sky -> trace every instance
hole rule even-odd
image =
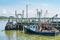
[[[17,14],[20,13],[21,15],[23,9],[24,11],[24,17],[26,17],[26,4],[28,4],[28,17],[37,17],[37,13],[36,8],[37,10],[37,7],[40,12],[42,8],[42,13],[41,17],[53,17],[54,15],[58,14],[58,17],[60,17],[60,0],[0,0],[0,16],[7,16],[7,17],[11,16],[15,16],[15,10],[17,10]],[[46,9],[48,12],[46,14]],[[46,16],[44,16],[44,15],[45,15]]]

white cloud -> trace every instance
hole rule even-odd
[[[44,13],[45,13],[47,9],[48,11],[48,15],[47,13],[46,17],[51,17],[57,13],[57,11],[59,15],[60,12],[58,11],[56,10],[58,10],[57,7],[56,7],[53,5],[46,3],[40,3],[42,4],[38,3],[30,3],[32,4],[28,5],[28,16],[31,17],[35,17],[36,16],[37,18],[37,11],[36,10],[38,7],[40,12],[41,8],[43,10],[42,17],[44,17]],[[19,5],[18,7],[12,7],[4,8],[0,8],[0,13],[5,14],[5,16],[15,15],[13,14],[15,14],[15,10],[19,11],[18,12],[18,13],[22,13],[22,10],[24,10],[24,17],[26,17],[26,6]],[[20,6],[21,6],[21,7],[20,8]]]
[[[41,6],[48,7],[46,6],[50,6],[46,3],[42,3]]]
[[[5,14],[7,13],[7,9],[2,9],[2,13]]]

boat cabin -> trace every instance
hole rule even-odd
[[[37,31],[35,30],[39,27],[36,25],[30,25],[29,28],[30,30]]]

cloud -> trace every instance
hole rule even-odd
[[[28,16],[31,17],[37,17],[37,13],[36,9],[38,8],[40,12],[41,8],[43,11],[42,16],[43,18],[46,11],[47,9],[48,11],[48,15],[47,13],[46,17],[51,17],[56,14],[58,9],[57,8],[57,7],[51,4],[47,3],[29,3],[28,8]],[[15,15],[15,10],[19,11],[18,12],[18,13],[22,13],[22,10],[24,10],[24,17],[26,17],[26,6],[23,2],[21,6],[21,4],[19,5],[18,3],[15,7],[14,5],[9,7],[5,7],[7,8],[3,7],[1,8],[0,6],[0,12],[1,14],[0,15],[3,14],[6,16]],[[58,13],[60,13],[59,10]]]
[[[2,9],[2,13],[5,14],[7,13],[7,9]]]
[[[42,3],[41,6],[48,7],[46,6],[50,6],[46,3]]]

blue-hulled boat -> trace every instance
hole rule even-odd
[[[37,25],[28,25],[30,26],[26,26],[24,27],[25,31],[26,32],[32,34],[44,35],[50,36],[54,36],[59,34],[59,31],[58,30],[52,31],[50,31],[46,30],[48,31],[43,31],[40,29],[39,29]]]

